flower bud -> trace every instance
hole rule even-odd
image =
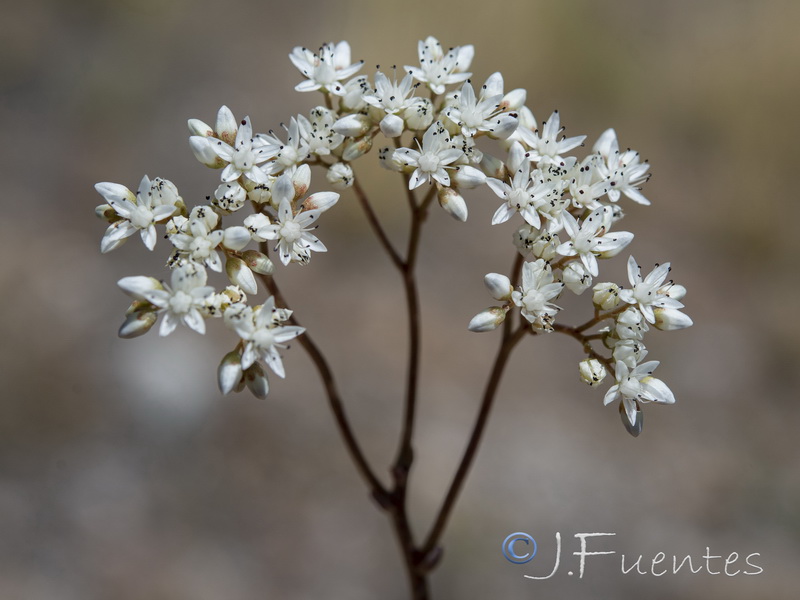
[[[403,118],[409,129],[417,131],[426,130],[433,123],[435,110],[431,101],[426,98],[421,98],[421,101],[410,106],[403,111]]]
[[[248,294],[257,294],[257,286],[254,275],[243,259],[231,255],[226,261],[225,270],[231,282],[240,287]]]
[[[364,136],[370,131],[373,125],[372,120],[365,114],[358,113],[345,116],[337,120],[332,127],[333,131],[337,133],[348,137],[357,138]]]
[[[326,174],[327,181],[336,189],[346,189],[353,185],[354,175],[352,167],[348,163],[337,162],[329,167]]]
[[[677,284],[669,283],[658,289],[657,293],[664,295],[679,301],[683,299],[687,292],[686,288],[684,286]]]
[[[244,372],[244,376],[243,379],[253,395],[260,399],[264,399],[267,397],[269,390],[269,385],[267,377],[260,363],[256,362]]]
[[[291,176],[295,191],[295,198],[305,195],[310,186],[311,178],[311,173],[309,165],[304,163],[298,166]]]
[[[337,203],[340,197],[339,193],[331,192],[318,192],[306,198],[302,204],[302,211],[313,210],[317,210],[321,212],[326,211]]]
[[[385,147],[380,149],[378,153],[379,163],[384,169],[397,172],[402,172],[404,167],[403,163],[397,158],[393,148]]]
[[[164,289],[162,283],[158,280],[152,277],[144,276],[130,276],[122,278],[118,281],[118,285],[125,293],[138,300],[148,301],[145,294],[151,291]]]
[[[501,101],[500,108],[512,111],[519,111],[526,102],[526,90],[522,88],[517,88],[507,93]]]
[[[223,183],[218,186],[214,193],[214,199],[211,204],[227,212],[233,212],[238,210],[243,207],[247,198],[246,190],[236,181],[229,183]]]
[[[466,203],[461,195],[452,188],[446,187],[440,187],[437,192],[437,196],[439,204],[446,212],[459,221],[464,222],[468,219],[468,209]]]
[[[581,380],[591,386],[599,385],[603,381],[607,374],[605,366],[598,359],[587,359],[582,360],[579,364],[579,371]]]
[[[231,250],[239,251],[245,248],[251,241],[251,233],[245,226],[232,226],[225,229],[222,242],[225,247]]]
[[[234,145],[238,128],[238,124],[233,114],[228,107],[223,105],[218,111],[215,129],[217,136],[223,141],[232,146]]]
[[[97,217],[107,221],[108,223],[112,223],[117,221],[121,219],[120,215],[116,212],[112,206],[108,204],[100,204],[95,209],[95,214]]]
[[[484,153],[480,162],[480,166],[483,172],[489,176],[502,180],[504,180],[507,176],[507,171],[505,163],[498,158],[486,153]]]
[[[495,300],[506,301],[510,300],[513,291],[513,287],[508,277],[504,275],[496,273],[489,273],[484,278],[484,282],[490,294]]]
[[[622,422],[627,431],[633,436],[636,437],[640,434],[643,428],[643,412],[637,400],[631,400],[626,410],[625,402],[620,402],[619,409]]]
[[[625,363],[631,370],[644,359],[648,352],[643,344],[636,340],[628,339],[618,341],[614,344],[612,355],[614,361],[620,361]]]
[[[386,114],[380,122],[380,130],[386,137],[391,138],[399,137],[404,132],[405,124],[402,118],[394,114]]]
[[[157,321],[158,315],[154,310],[139,310],[128,314],[125,319],[118,332],[119,338],[129,339],[137,337],[147,333]]]
[[[452,179],[461,187],[468,189],[472,189],[484,184],[486,181],[486,177],[484,173],[477,168],[467,165],[459,165],[456,169]]]
[[[371,149],[373,142],[372,137],[367,136],[362,138],[354,140],[344,146],[344,150],[342,154],[342,158],[344,161],[351,162],[356,159],[365,154]]]
[[[254,272],[263,275],[271,275],[274,271],[274,265],[270,259],[264,254],[255,250],[248,250],[243,253],[242,258],[250,269]]]
[[[615,332],[620,339],[628,339],[641,340],[649,329],[643,315],[635,307],[630,307],[617,316]]]
[[[508,306],[499,307],[495,306],[486,309],[474,316],[468,325],[468,330],[474,332],[487,332],[496,329],[505,319],[506,313],[508,310]]]
[[[221,392],[225,395],[232,391],[241,381],[243,373],[241,365],[241,356],[238,351],[232,351],[224,356],[218,368],[218,385]]]
[[[217,169],[224,167],[227,163],[215,153],[212,147],[212,143],[208,138],[200,136],[191,136],[189,140],[191,150],[198,161],[208,167]]]
[[[596,284],[593,289],[593,296],[592,301],[597,308],[603,310],[610,310],[617,307],[620,303],[619,293],[620,289],[618,284],[605,282]]]
[[[499,139],[503,140],[508,138],[517,129],[519,121],[518,113],[514,112],[506,112],[508,113],[503,113],[496,118],[490,131],[489,132],[489,136],[493,139]]]
[[[571,261],[563,268],[562,280],[566,287],[577,295],[582,294],[592,283],[592,277],[583,264],[579,261]]]
[[[206,137],[214,137],[214,133],[213,129],[209,125],[202,121],[198,119],[188,119],[188,127],[191,135],[195,136]]]
[[[677,309],[671,308],[666,308],[654,307],[653,310],[655,317],[655,321],[654,326],[660,330],[669,331],[686,328],[694,324],[691,318]]]

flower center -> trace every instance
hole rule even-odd
[[[192,297],[188,294],[179,290],[172,295],[169,301],[169,307],[171,311],[176,314],[187,314],[192,307]]]
[[[420,168],[424,172],[431,173],[435,173],[439,169],[441,162],[437,154],[428,152],[422,154],[419,159],[418,163]]]
[[[292,243],[300,239],[302,233],[302,229],[299,224],[293,221],[288,221],[283,224],[279,232],[280,236],[288,243]]]
[[[232,163],[237,170],[246,171],[250,169],[254,164],[255,157],[251,147],[248,143],[247,145],[236,149],[234,152],[232,159]]]
[[[136,228],[141,229],[149,227],[153,222],[153,212],[148,208],[144,206],[138,206],[135,211],[132,212],[130,221]]]
[[[271,330],[265,328],[261,328],[256,331],[253,335],[252,341],[259,347],[265,349],[271,347],[274,343],[274,336]]]

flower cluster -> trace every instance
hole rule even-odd
[[[490,221],[494,226],[517,220],[512,240],[523,261],[515,274],[489,273],[484,280],[492,296],[501,303],[478,314],[468,325],[471,331],[490,331],[505,322],[516,309],[531,333],[562,331],[581,339],[588,356],[580,365],[580,376],[592,386],[602,382],[608,369],[614,372],[616,381],[604,396],[607,404],[618,400],[627,428],[636,435],[641,429],[641,402],[674,402],[670,389],[651,374],[658,362],[646,361],[642,338],[649,328],[676,329],[692,324],[679,303],[686,289],[666,281],[669,265],[661,265],[643,279],[633,258],[629,259],[630,289],[599,282],[599,261],[617,255],[631,243],[634,234],[617,229],[623,213],[618,204],[623,196],[638,204],[650,204],[639,188],[647,180],[649,165],[633,150],[620,151],[614,129],[602,134],[588,155],[580,159],[571,153],[584,144],[585,136],[565,137],[558,110],[540,124],[526,105],[525,89],[506,91],[502,74],[493,72],[480,86],[472,83],[470,70],[474,49],[469,45],[447,49],[431,36],[418,45],[419,64],[368,76],[359,73],[364,61],[352,62],[348,43],[325,44],[317,51],[296,47],[288,57],[305,79],[294,89],[322,94],[323,104],[289,119],[282,132],[255,133],[249,116],[238,121],[226,106],[220,108],[213,126],[195,118],[188,121],[190,148],[200,163],[219,172],[219,180],[204,204],[188,209],[172,182],[144,177],[136,194],[117,183],[100,183],[95,187],[105,200],[96,213],[110,223],[101,243],[102,253],[114,250],[138,231],[147,249],[155,249],[158,225],[171,245],[167,266],[171,269],[170,285],[149,277],[124,277],[118,285],[134,299],[120,332],[123,337],[142,335],[163,315],[159,333],[167,336],[181,323],[202,335],[207,319],[219,318],[239,337],[235,348],[224,357],[218,371],[219,386],[224,393],[247,386],[259,397],[268,393],[265,366],[281,377],[285,376],[280,353],[286,342],[303,333],[288,308],[278,308],[274,296],[251,306],[247,297],[259,293],[258,279],[274,291],[272,253],[285,265],[308,263],[313,253],[327,250],[315,233],[320,216],[338,202],[338,192],[325,191],[310,194],[312,166],[323,169],[328,186],[341,191],[355,185],[354,162],[371,152],[380,135],[387,143],[375,152],[382,167],[402,174],[409,194],[420,188],[428,192],[418,209],[435,197],[446,212],[462,222],[469,216],[462,190],[485,186],[502,201]],[[555,321],[561,310],[555,303],[565,288],[578,295],[592,287],[595,317],[587,326],[570,328]],[[208,270],[228,276],[222,292],[207,283]],[[253,211],[232,226],[222,222],[247,206]],[[607,320],[612,324],[587,338],[586,330]],[[600,340],[611,353],[603,357],[589,341]]]

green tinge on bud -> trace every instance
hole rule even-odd
[[[226,261],[225,270],[230,280],[233,284],[238,286],[248,294],[257,294],[257,286],[255,278],[252,272],[243,259],[231,255]]]
[[[620,287],[614,283],[605,282],[596,284],[593,288],[593,296],[592,300],[595,306],[602,310],[610,310],[617,307],[621,301],[619,297]]]
[[[607,371],[605,367],[599,360],[586,358],[579,363],[579,373],[582,381],[593,387],[602,383],[607,374]]]
[[[487,332],[496,329],[505,319],[506,314],[508,310],[507,306],[500,307],[494,306],[486,309],[473,317],[468,326],[468,330],[474,332]]]
[[[142,335],[148,332],[156,322],[158,317],[157,311],[149,310],[140,310],[127,315],[118,332],[119,337],[126,339],[131,339]]]
[[[468,217],[468,209],[466,203],[461,195],[452,188],[446,187],[439,187],[437,194],[438,202],[443,209],[454,218],[462,222],[466,221]]]
[[[365,114],[358,113],[345,116],[337,120],[332,127],[333,131],[347,137],[357,138],[366,135],[371,129],[373,124],[371,119]]]
[[[121,219],[117,212],[108,204],[100,204],[95,209],[95,213],[97,217],[106,221],[109,223],[112,223]]]
[[[245,371],[243,379],[253,395],[260,399],[264,399],[267,397],[269,390],[269,384],[266,374],[260,364],[257,362]]]
[[[204,122],[198,119],[188,119],[188,127],[191,135],[194,135],[204,137],[214,137],[214,132],[213,128]]]
[[[492,297],[497,300],[504,301],[510,300],[513,292],[513,287],[508,277],[504,275],[496,273],[489,273],[484,278],[484,283]]]
[[[671,308],[661,308],[657,307],[653,309],[655,320],[654,326],[660,330],[669,331],[682,329],[692,326],[693,322],[691,318],[677,309]]]
[[[367,153],[372,148],[373,142],[372,137],[369,136],[354,140],[346,145],[342,154],[342,158],[344,161],[351,162]]]
[[[242,379],[243,371],[241,365],[241,356],[238,351],[232,351],[225,355],[218,368],[218,385],[221,392],[225,395],[235,389]]]
[[[270,259],[264,254],[255,250],[248,250],[243,253],[242,257],[249,268],[254,272],[263,275],[271,275],[274,271],[274,265]]]

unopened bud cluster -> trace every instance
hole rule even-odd
[[[507,91],[499,71],[475,85],[469,72],[474,51],[470,45],[445,50],[433,36],[418,44],[419,65],[361,76],[362,62],[352,62],[348,43],[325,44],[317,51],[296,47],[288,57],[305,78],[296,91],[322,93],[323,104],[289,119],[281,132],[256,133],[249,117],[238,119],[228,107],[220,107],[213,125],[197,119],[189,119],[189,147],[201,164],[220,173],[204,204],[188,208],[174,185],[165,179],[144,177],[135,193],[119,183],[98,183],[96,189],[106,201],[95,212],[109,223],[100,250],[108,253],[138,233],[146,248],[153,251],[158,236],[168,239],[169,283],[143,276],[122,278],[118,285],[134,299],[119,333],[123,338],[143,335],[160,319],[159,334],[168,336],[180,323],[203,335],[207,320],[219,318],[238,338],[218,367],[219,388],[225,393],[247,387],[260,398],[269,392],[266,367],[281,377],[285,376],[280,351],[304,331],[272,296],[258,302],[259,282],[275,276],[275,259],[284,265],[308,263],[314,253],[327,251],[316,233],[319,218],[339,201],[337,191],[311,192],[311,166],[323,170],[326,186],[343,191],[355,183],[354,162],[370,154],[387,170],[401,173],[407,189],[402,196],[424,186],[449,215],[465,222],[469,213],[464,191],[485,187],[501,201],[490,222],[498,227],[513,221],[512,243],[525,260],[518,274],[489,273],[484,285],[497,304],[475,315],[468,328],[479,333],[494,330],[517,312],[535,334],[556,331],[561,309],[556,303],[565,288],[579,295],[591,288],[597,324],[608,322],[599,335],[608,355],[595,351],[579,365],[580,377],[594,387],[613,371],[615,382],[605,395],[606,404],[619,399],[627,429],[634,434],[641,430],[641,402],[674,402],[668,387],[650,375],[658,362],[645,362],[644,334],[652,327],[667,330],[690,326],[692,321],[680,310],[685,289],[667,280],[668,262],[642,277],[635,259],[628,259],[629,288],[598,282],[600,261],[616,256],[630,244],[634,234],[617,228],[623,214],[617,202],[624,197],[643,206],[651,202],[640,192],[650,166],[633,150],[620,150],[615,132],[607,129],[583,158],[571,154],[584,144],[585,136],[565,137],[558,110],[540,123],[526,105],[527,93],[521,88]],[[221,291],[208,282],[209,270],[226,278]],[[223,223],[235,215],[238,224]]]

